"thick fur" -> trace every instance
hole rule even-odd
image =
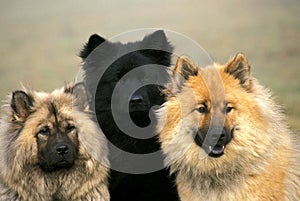
[[[132,137],[120,130],[116,124],[112,115],[111,106],[111,99],[113,91],[116,85],[125,74],[144,65],[164,65],[166,68],[170,66],[171,54],[173,48],[167,39],[163,31],[160,30],[146,36],[140,41],[123,44],[118,42],[114,43],[106,40],[99,36],[94,34],[85,45],[80,55],[84,61],[83,69],[86,83],[91,94],[96,91],[95,97],[93,98],[92,106],[95,105],[95,109],[98,121],[104,133],[111,143],[123,150],[131,153],[140,154],[152,153],[159,150],[160,146],[156,137],[150,137],[146,139],[140,139]],[[177,193],[173,176],[169,177],[169,171],[165,169],[156,172],[145,174],[129,174],[111,170],[109,189],[112,201],[126,200],[135,201],[174,201],[178,200]],[[129,106],[130,117],[135,124],[140,127],[145,127],[150,124],[155,124],[154,119],[151,123],[149,116],[149,112],[152,106],[157,105],[161,105],[165,100],[160,87],[153,85],[147,85],[139,89],[132,95]],[[111,163],[120,163],[125,158],[122,154],[115,156],[111,154],[110,157]],[[128,82],[141,82],[142,79],[147,79],[147,74],[139,74],[139,76],[133,78]],[[110,65],[103,75],[100,80],[100,72],[105,69],[109,65]],[[109,62],[112,58],[115,59],[111,66]],[[123,51],[129,51],[129,53],[122,55]],[[99,44],[100,48],[96,48]]]
[[[199,68],[185,57],[178,58],[173,77],[174,82],[169,85],[168,100],[158,112],[161,131],[159,137],[163,150],[167,157],[165,162],[177,176],[176,181],[181,201],[200,201],[257,200],[261,201],[278,200],[300,200],[300,151],[299,140],[288,128],[280,107],[274,102],[269,91],[259,84],[257,80],[251,76],[249,64],[243,54],[239,54],[224,65],[217,64],[204,68]],[[213,130],[222,127],[229,131],[231,139],[225,147],[224,152],[216,157],[208,155],[204,146],[200,146],[196,138],[204,134],[200,131],[208,127]]]
[[[0,135],[0,201],[49,201],[58,200],[62,201],[77,200],[92,200],[109,201],[109,197],[107,177],[109,172],[107,154],[108,156],[108,150],[105,137],[91,118],[85,100],[88,100],[77,93],[73,101],[72,92],[81,88],[78,84],[76,87],[70,85],[50,93],[39,92],[27,89],[13,92],[9,97],[7,104],[3,106],[3,116],[1,120]],[[73,147],[73,156],[74,162],[67,167],[57,166],[51,169],[47,169],[48,166],[43,164],[50,164],[53,156],[47,154],[52,150],[46,147],[44,143],[50,140],[50,134],[46,137],[47,130],[40,128],[45,125],[48,126],[50,131],[55,130],[51,135],[56,135],[58,132],[53,128],[62,128],[67,124],[72,126],[66,127],[67,131],[61,133],[59,141],[63,144],[63,139],[68,141],[69,153]]]

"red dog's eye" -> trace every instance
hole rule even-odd
[[[202,114],[204,114],[208,112],[208,110],[206,106],[199,106],[201,107],[197,108],[197,111]]]
[[[226,113],[230,113],[233,109],[233,107],[231,107],[227,106],[226,109]]]

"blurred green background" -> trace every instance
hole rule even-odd
[[[114,0],[81,1],[77,0],[45,0],[41,1],[33,0],[20,1],[14,0],[0,0],[0,97],[3,101],[9,92],[19,88],[21,83],[40,90],[50,91],[63,85],[65,81],[73,81],[81,64],[81,59],[77,56],[82,46],[91,34],[96,33],[109,38],[126,31],[141,28],[164,28],[181,33],[197,41],[210,55],[214,60],[223,63],[230,57],[239,52],[245,53],[253,69],[253,73],[262,83],[273,91],[278,102],[284,106],[291,126],[296,130],[300,129],[300,4],[300,0],[253,0],[249,1],[233,0],[226,1],[176,0],[123,0],[118,1]]]

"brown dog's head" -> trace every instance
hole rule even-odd
[[[10,147],[17,156],[28,163],[33,166],[39,166],[43,171],[50,172],[62,169],[71,168],[78,158],[79,150],[79,143],[78,134],[79,130],[74,119],[73,110],[73,106],[77,107],[77,109],[84,109],[87,105],[87,97],[83,85],[79,84],[73,86],[67,86],[59,90],[56,90],[50,94],[46,93],[27,90],[13,91],[10,105],[11,109],[10,132],[17,133],[15,141],[9,143],[13,144],[16,147]],[[73,95],[76,90],[76,105],[73,104]]]

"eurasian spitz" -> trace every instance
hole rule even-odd
[[[272,99],[269,91],[262,86],[258,82],[250,73],[250,67],[244,55],[238,54],[224,65],[216,64],[210,67],[199,68],[185,57],[180,57],[177,62],[173,78],[174,82],[168,93],[168,100],[158,113],[161,120],[161,132],[159,136],[163,151],[167,155],[166,162],[177,175],[176,181],[181,201],[229,201],[234,200],[238,201],[245,200],[253,201],[288,200],[300,200],[300,149],[299,142],[288,128],[280,108]]]
[[[173,48],[168,41],[164,32],[160,30],[146,36],[140,41],[123,44],[119,42],[110,42],[95,34],[90,37],[89,40],[82,50],[80,55],[84,62],[83,67],[85,79],[89,90],[93,97],[92,105],[95,109],[98,121],[104,133],[111,143],[122,150],[132,153],[141,155],[158,151],[160,147],[155,134],[155,125],[149,134],[144,139],[140,139],[139,135],[143,136],[144,132],[136,133],[137,137],[131,137],[135,134],[121,131],[114,119],[112,112],[112,107],[122,107],[120,111],[126,115],[118,114],[117,118],[129,121],[126,117],[127,111],[129,111],[129,116],[136,126],[143,128],[155,124],[155,119],[150,120],[149,115],[151,107],[155,105],[161,105],[166,99],[162,95],[160,86],[152,84],[144,86],[129,94],[125,91],[122,93],[129,96],[124,99],[120,98],[121,94],[117,94],[121,100],[113,105],[112,100],[113,92],[117,84],[123,81],[133,85],[140,83],[148,79],[149,75],[145,71],[137,73],[129,79],[125,80],[127,73],[133,72],[141,67],[145,67],[151,71],[151,66],[162,65],[161,69],[166,70],[170,65],[171,56]],[[112,170],[109,181],[110,185],[109,189],[112,201],[126,200],[135,201],[174,201],[178,199],[173,177],[169,177],[169,171],[163,169],[156,172],[145,174],[135,174],[121,172]],[[113,167],[117,165],[135,169],[135,164],[130,162],[121,163],[127,158],[121,154],[117,155],[110,151],[110,161]],[[161,165],[163,160],[161,154]],[[121,106],[128,103],[125,107]]]
[[[90,117],[87,105],[87,97],[83,83],[74,86],[68,85],[61,89],[56,90],[49,94],[26,89],[13,92],[10,96],[7,104],[3,108],[3,116],[1,121],[0,134],[0,201],[48,201],[59,200],[63,201],[80,200],[94,200],[109,201],[109,197],[107,180],[108,172],[108,163],[107,158],[108,150],[104,135],[101,132],[98,127]]]

